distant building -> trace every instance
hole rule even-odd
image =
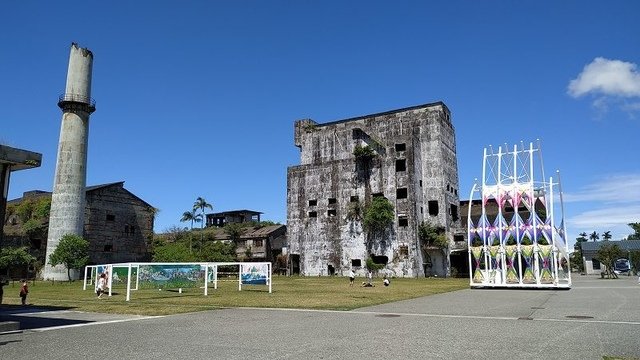
[[[351,268],[362,275],[368,258],[385,266],[384,272],[398,276],[445,276],[450,274],[450,249],[454,248],[454,239],[464,239],[460,225],[458,174],[455,135],[449,110],[443,102],[428,104],[321,124],[309,119],[296,121],[294,127],[294,143],[300,150],[301,165],[289,167],[287,175],[287,223],[291,272],[306,275],[348,274]],[[394,220],[383,236],[372,237],[363,229],[362,210],[377,196],[386,198],[394,207]],[[418,236],[418,228],[423,222],[445,229],[445,234],[451,245],[443,250],[422,244]]]
[[[597,260],[597,252],[605,241],[589,241],[580,243],[581,245],[584,264],[584,270],[587,275],[599,274],[605,270],[603,265]],[[633,251],[640,251],[640,240],[622,240],[620,241],[606,241],[611,245],[617,245],[623,253],[622,258],[628,258],[629,253]]]
[[[109,263],[143,261],[149,261],[151,257],[149,246],[153,233],[155,211],[154,207],[124,188],[124,182],[113,183],[86,187],[85,219],[83,237],[90,243],[89,254],[91,263]],[[5,231],[8,239],[12,239],[13,245],[25,245],[23,240],[27,235],[21,235],[22,222],[19,215],[14,212],[7,214]],[[24,201],[29,200],[36,201],[44,197],[51,199],[51,192],[36,190],[25,192],[21,198],[10,200],[7,204],[15,209]],[[29,245],[32,251],[43,257],[46,246],[47,233],[29,238]]]
[[[264,226],[256,225],[249,225],[243,228],[242,234],[235,240],[236,254],[237,259],[243,261],[254,261],[275,262],[276,257],[281,254],[286,252],[286,226],[278,224]],[[231,236],[221,229],[216,229],[214,236],[215,240],[229,242],[234,241]]]
[[[212,226],[221,227],[229,223],[242,223],[253,222],[260,223],[260,218],[261,212],[254,211],[248,210],[233,210],[235,211],[230,211],[206,214],[206,227]]]

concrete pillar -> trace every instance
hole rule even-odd
[[[83,236],[84,219],[89,117],[95,110],[95,104],[91,98],[91,81],[93,56],[92,52],[73,43],[71,47],[65,92],[59,99],[58,105],[63,112],[53,189],[46,254],[46,263],[43,275],[44,279],[67,280],[67,272],[65,267],[60,265],[54,267],[49,264],[49,257],[55,250],[63,236],[69,234]]]

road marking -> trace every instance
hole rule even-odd
[[[121,319],[112,320],[104,321],[96,321],[84,323],[66,325],[41,328],[29,329],[25,331],[43,332],[46,331],[63,329],[70,328],[88,326],[116,323],[133,321],[149,319],[160,318],[165,316],[147,316],[145,317],[141,317]]]
[[[382,312],[351,310],[353,311],[327,310],[299,309],[265,308],[233,308],[240,310],[244,309],[255,310],[285,311],[302,312],[336,313],[345,314],[374,315],[399,316],[422,317],[441,318],[464,319],[491,320],[498,320],[519,321],[520,317],[493,316],[462,315],[440,314],[408,313]],[[534,318],[531,321],[555,322],[582,323],[612,324],[617,325],[640,325],[640,321],[626,321],[602,320],[566,319]]]

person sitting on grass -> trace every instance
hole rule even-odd
[[[389,279],[385,276],[383,280],[384,287],[385,286],[389,286],[390,284],[390,283]]]

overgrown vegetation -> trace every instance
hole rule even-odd
[[[366,230],[373,233],[379,233],[384,231],[392,225],[394,221],[395,215],[393,206],[389,200],[383,197],[374,197],[371,201],[364,209],[364,214],[363,225]]]
[[[372,158],[375,154],[374,150],[369,146],[368,145],[362,146],[358,144],[354,148],[354,153],[353,151],[354,156],[358,159],[367,159]]]
[[[444,249],[448,247],[449,243],[445,233],[445,228],[441,226],[434,226],[426,222],[420,224],[418,231],[418,235],[420,240],[423,247],[427,249],[432,248]]]

